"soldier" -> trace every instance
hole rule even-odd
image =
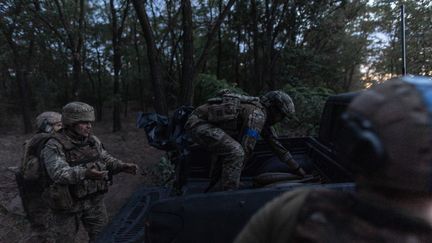
[[[288,165],[292,172],[303,177],[305,173],[286,148],[279,143],[276,139],[274,131],[271,126],[280,121],[294,112],[294,105],[290,97],[285,93],[281,91],[273,91],[269,92],[260,98],[234,94],[228,92],[222,91],[219,97],[211,99],[205,104],[195,109],[190,116],[185,126],[190,133],[195,142],[211,151],[218,159],[222,166],[221,177],[223,190],[236,190],[239,186],[240,176],[244,163],[251,155],[257,140],[261,136],[266,139],[280,159]]]
[[[36,117],[36,123],[38,131],[38,133],[44,132],[45,133],[49,133],[59,131],[62,127],[61,116],[62,115],[56,112],[48,111],[42,113]]]
[[[40,172],[39,161],[37,157],[37,154],[41,148],[40,146],[52,135],[50,134],[61,129],[62,125],[61,120],[61,114],[56,112],[46,111],[37,116],[36,121],[37,130],[36,134],[29,139],[25,141],[23,157],[16,178],[20,192],[22,203],[28,219],[31,223],[32,233],[27,240],[30,241],[39,241],[38,239],[47,237],[42,236],[48,227],[44,219],[49,215],[50,210],[42,198],[43,185],[39,179]]]
[[[92,135],[92,123],[95,119],[93,106],[80,102],[71,102],[63,107],[62,115],[63,129],[48,140],[41,152],[41,159],[46,170],[47,186],[42,195],[53,212],[51,218],[47,218],[50,233],[56,241],[67,242],[74,242],[80,221],[82,222],[88,234],[90,242],[94,241],[96,236],[102,229],[107,222],[107,214],[103,198],[108,189],[108,183],[109,175],[123,172],[135,174],[138,168],[135,164],[123,162],[111,156],[103,147],[98,138]]]
[[[345,125],[344,139],[340,139],[340,148],[352,164],[356,175],[357,188],[355,192],[347,192],[313,189],[301,189],[285,193],[262,208],[250,221],[236,239],[235,243],[282,242],[431,242],[432,236],[432,163],[432,80],[428,78],[405,76],[391,80],[362,93],[353,100],[343,118]]]

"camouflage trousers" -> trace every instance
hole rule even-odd
[[[34,194],[32,198],[26,202],[26,209],[27,217],[30,222],[31,226],[31,232],[30,236],[28,236],[24,242],[54,242],[52,235],[49,231],[50,227],[50,222],[53,216],[52,211],[46,204],[46,202],[42,199],[40,194]]]
[[[202,124],[191,129],[190,132],[195,142],[204,147],[214,155],[217,156],[217,161],[222,164],[221,178],[222,182],[223,190],[230,190],[237,189],[239,186],[241,173],[244,161],[245,153],[240,143],[227,134],[224,130],[210,124]]]
[[[89,237],[89,242],[94,242],[98,233],[100,233],[106,224],[108,219],[105,205],[103,200],[103,196],[98,196],[88,200],[79,201],[73,212],[64,212],[52,211],[52,213],[45,215],[43,225],[46,226],[43,230],[39,229],[33,233],[31,237],[26,242],[44,242],[55,243],[59,242],[66,243],[74,243],[81,221]]]

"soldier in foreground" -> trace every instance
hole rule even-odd
[[[300,189],[286,193],[270,202],[254,215],[236,239],[235,243],[305,242],[431,242],[432,236],[432,139],[432,79],[406,76],[401,78],[393,79],[362,93],[352,102],[343,118],[345,125],[346,140],[339,145],[355,169],[357,188],[356,192],[346,192],[310,189]]]
[[[46,219],[50,227],[49,231],[55,240],[59,242],[74,242],[80,221],[82,222],[88,234],[91,243],[107,222],[107,214],[103,198],[108,189],[109,174],[115,174],[121,172],[135,174],[138,168],[135,164],[123,162],[111,156],[103,147],[98,138],[92,135],[92,123],[95,119],[93,106],[80,102],[72,102],[63,107],[62,118],[64,129],[54,135],[46,144],[41,152],[41,159],[45,168],[47,186],[43,194],[45,200],[52,210],[52,217]]]
[[[287,164],[293,173],[303,177],[305,173],[286,148],[276,140],[276,136],[271,126],[281,121],[286,117],[294,113],[294,105],[290,97],[285,93],[281,91],[271,91],[260,98],[228,93],[223,94],[219,97],[211,99],[205,104],[195,109],[190,116],[185,126],[192,136],[193,140],[200,145],[206,148],[218,158],[218,162],[222,164],[221,178],[223,190],[236,190],[239,186],[241,172],[245,162],[251,155],[257,140],[260,136],[266,139],[280,159]]]
[[[30,222],[32,230],[32,233],[27,240],[36,242],[40,239],[46,238],[44,235],[48,226],[44,218],[49,217],[50,211],[42,197],[43,186],[40,180],[40,164],[37,155],[40,152],[41,146],[55,132],[59,131],[62,127],[61,114],[56,112],[46,111],[37,116],[36,120],[37,132],[29,139],[25,141],[23,157],[19,168],[19,172],[16,176],[22,202],[27,218]]]

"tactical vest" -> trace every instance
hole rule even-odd
[[[349,193],[343,193],[332,191],[311,191],[307,197],[299,213],[297,223],[292,234],[289,242],[369,242],[387,242],[391,243],[400,242],[431,242],[432,238],[432,228],[425,222],[408,216],[394,210],[388,208],[384,205],[378,207],[362,201]]]
[[[64,133],[58,133],[53,136],[63,147],[64,152],[66,157],[66,161],[71,167],[80,166],[89,169],[95,169],[101,171],[107,170],[106,164],[101,160],[100,155],[102,150],[101,145],[96,142],[96,137],[95,139],[92,135],[85,144],[77,144],[71,141]],[[89,196],[100,194],[104,193],[108,191],[108,182],[105,180],[96,180],[84,179],[80,184],[69,185],[69,190],[73,198],[78,199],[83,199]]]
[[[258,107],[262,107],[259,101],[259,98],[255,97],[247,96],[238,94],[228,93],[229,94],[224,94],[220,97],[212,98],[207,101],[208,107],[208,122],[218,124],[222,129],[227,130],[234,130],[238,129],[238,117],[242,108],[242,104],[247,104],[252,105]]]

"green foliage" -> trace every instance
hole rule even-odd
[[[171,184],[174,177],[175,166],[171,162],[167,157],[170,157],[168,156],[162,156],[159,162],[160,163],[153,164],[145,168],[144,168],[142,173],[145,178],[148,185],[159,186],[167,186]]]
[[[224,89],[228,89],[240,94],[247,94],[243,90],[237,87],[223,79],[222,80],[218,80],[215,75],[204,74],[200,74],[197,78],[195,84],[195,89],[194,104],[199,105],[206,101],[210,98],[214,97],[219,90]]]
[[[294,87],[290,85],[286,85],[282,90],[291,96],[295,105],[296,112],[294,117],[288,121],[287,125],[291,131],[294,130],[297,135],[317,135],[320,119],[321,114],[326,100],[329,96],[336,93],[332,90],[327,88],[319,87]]]
[[[290,84],[297,87],[324,87],[340,92],[351,90],[359,86],[361,78],[360,66],[368,67],[371,74],[368,82],[373,82],[377,74],[399,73],[400,66],[398,5],[403,2],[407,8],[407,39],[409,72],[419,74],[432,74],[432,62],[431,5],[429,1],[364,1],[253,1],[236,1],[218,28],[211,32],[227,1],[192,1],[192,11],[194,72],[202,73],[194,80],[195,88],[194,105],[201,104],[221,89],[227,88],[240,93],[246,92],[255,95]],[[18,112],[24,95],[19,93],[16,71],[22,69],[27,73],[28,91],[34,113],[48,109],[58,109],[67,102],[76,98],[99,107],[109,108],[113,102],[121,100],[130,104],[127,109],[150,109],[154,104],[156,86],[152,82],[146,41],[134,8],[130,6],[126,14],[124,1],[114,0],[118,18],[125,15],[120,51],[121,65],[119,95],[113,96],[114,51],[111,9],[104,1],[85,1],[83,24],[79,21],[80,1],[60,1],[59,7],[49,1],[37,1],[40,5],[37,10],[32,1],[8,1],[2,5],[0,21],[0,101],[5,100]],[[145,1],[145,7],[158,51],[156,59],[160,60],[163,83],[159,86],[166,90],[166,99],[173,109],[183,97],[179,97],[184,84],[182,80],[185,49],[183,39],[181,1]],[[296,95],[298,112],[318,104],[327,92],[316,88],[306,91],[301,88],[284,87]],[[305,133],[313,133],[318,114],[320,110],[316,107],[316,112],[309,111],[311,117],[300,117]],[[81,62],[81,70],[74,68],[74,57],[78,55]],[[81,35],[83,42],[78,54],[74,53],[78,40]],[[77,98],[72,93],[75,84],[79,84]],[[14,52],[10,46],[11,40],[17,46]],[[310,97],[308,92],[322,94]],[[65,29],[65,22],[71,27]]]

